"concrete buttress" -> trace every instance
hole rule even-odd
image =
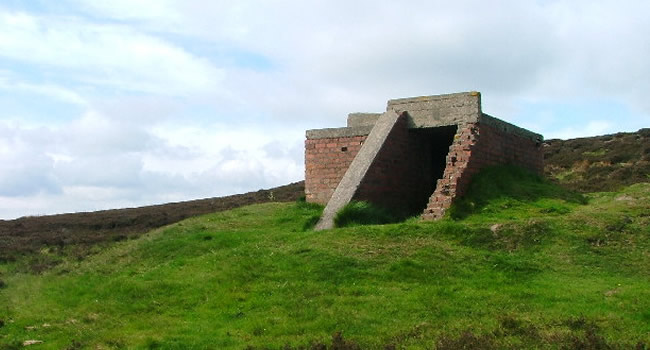
[[[386,142],[391,132],[401,118],[405,118],[404,114],[391,110],[384,113],[380,116],[363,144],[336,188],[332,196],[328,202],[320,219],[316,226],[316,230],[332,229],[334,225],[334,218],[337,212],[352,200],[373,162]]]

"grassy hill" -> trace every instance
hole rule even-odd
[[[226,210],[252,204],[273,201],[294,201],[304,194],[304,181],[271,189],[228,196],[132,208],[42,216],[23,217],[15,220],[0,220],[0,262],[24,258],[25,256],[31,260],[28,265],[29,270],[37,273],[48,269],[61,261],[61,255],[80,259],[101,250],[105,244],[135,238],[153,229],[183,220],[189,217]],[[44,247],[58,253],[47,256],[33,255]]]
[[[391,225],[356,226],[315,233],[309,228],[323,208],[299,202],[258,204],[192,218],[148,232],[140,237],[115,242],[93,255],[80,260],[69,255],[59,256],[60,264],[37,275],[25,270],[26,259],[0,263],[0,349],[22,348],[26,340],[43,341],[29,348],[58,349],[181,348],[248,349],[518,349],[522,348],[575,349],[647,349],[650,341],[650,184],[639,183],[611,192],[577,195],[522,171],[501,167],[485,171],[473,183],[470,195],[453,208],[451,217],[438,222],[421,222],[415,219]],[[57,255],[58,250],[42,247],[37,256]]]
[[[548,177],[555,180],[567,188],[583,192],[606,191],[617,190],[624,186],[640,182],[650,182],[650,129],[646,128],[636,132],[615,134],[584,138],[565,140],[554,139],[546,141],[544,145],[545,171]]]

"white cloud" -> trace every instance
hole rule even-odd
[[[184,95],[213,92],[219,89],[223,73],[206,59],[195,56],[183,49],[160,38],[149,35],[124,25],[91,23],[77,18],[41,17],[23,13],[0,13],[0,56],[22,62],[43,65],[46,71],[50,71],[55,75],[66,75],[55,70],[66,69],[67,78],[72,78],[84,83],[111,87],[124,90],[146,92],[165,95]]]
[[[18,81],[14,78],[10,72],[5,72],[3,75],[0,71],[0,89],[15,92],[16,90],[43,96],[45,96],[68,103],[76,105],[86,105],[87,103],[86,99],[74,91],[70,89],[54,84],[34,84]]]
[[[481,90],[498,109],[488,111],[506,118],[518,98],[537,97],[559,99],[582,97],[616,96],[649,114],[650,104],[637,91],[648,86],[650,68],[645,63],[650,53],[643,37],[650,27],[642,17],[643,9],[650,9],[650,4],[632,1],[565,2],[475,1],[444,2],[436,1],[410,1],[406,3],[384,1],[334,2],[269,1],[261,3],[239,2],[166,1],[153,5],[152,16],[147,10],[149,2],[120,2],[89,7],[96,13],[114,18],[140,21],[148,28],[181,34],[203,40],[218,46],[225,44],[264,56],[275,63],[279,71],[265,74],[248,74],[228,69],[226,80],[233,100],[243,100],[271,111],[275,117],[302,118],[307,109],[312,120],[321,120],[328,115],[339,117],[352,110],[363,110],[395,97],[473,90]]]
[[[38,142],[47,138],[46,134],[43,138],[36,136],[35,130],[22,130],[10,125],[0,124],[0,196],[34,195],[40,193],[60,193],[60,185],[52,173],[53,161],[47,156],[39,151]]]
[[[179,15],[174,5],[177,2],[169,0],[113,0],[109,1],[75,1],[76,5],[93,13],[98,13],[105,17],[124,20],[135,20],[160,22],[169,23],[177,23],[179,20]]]
[[[191,178],[199,178],[206,175],[214,177],[213,183],[237,183],[239,188],[245,188],[244,184],[248,182],[255,187],[273,186],[302,179],[303,173],[302,147],[304,131],[287,127],[246,125],[246,126],[215,124],[198,127],[183,127],[171,124],[161,126],[155,129],[154,134],[171,147],[184,147],[187,151],[182,158],[167,154],[151,153],[146,156],[144,168],[150,171],[165,171]],[[269,153],[269,147],[273,147],[275,152]],[[300,153],[296,154],[295,148],[300,148]]]
[[[161,124],[153,129],[149,126],[111,118],[91,110],[74,120],[54,127],[32,126],[16,121],[0,124],[0,202],[20,204],[23,211],[19,215],[35,215],[141,205],[229,194],[276,186],[301,179],[303,175],[302,153],[295,153],[296,148],[302,150],[302,131],[272,132],[275,127],[268,128],[251,126],[245,128],[215,124],[201,127],[184,127],[177,124]],[[0,205],[0,218],[10,218],[16,210]],[[30,198],[41,205],[28,204]]]

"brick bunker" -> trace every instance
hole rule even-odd
[[[422,212],[422,219],[434,220],[442,217],[455,198],[463,196],[473,176],[483,167],[499,164],[511,164],[523,167],[539,174],[543,173],[542,136],[485,114],[481,109],[481,96],[478,91],[450,94],[389,100],[385,113],[351,113],[347,119],[347,127],[310,130],[306,131],[305,154],[305,189],[307,202],[327,204],[317,229],[332,228],[334,214],[351,200],[366,200],[405,214]]]

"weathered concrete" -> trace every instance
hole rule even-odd
[[[364,136],[369,134],[373,127],[374,123],[373,124],[361,126],[349,127],[335,128],[331,128],[308,130],[306,132],[306,139],[317,139],[326,138],[343,137]]]
[[[387,111],[380,116],[368,136],[361,148],[345,173],[345,174],[336,188],[331,198],[328,202],[320,219],[316,226],[316,230],[320,230],[333,228],[334,224],[334,218],[337,212],[352,200],[363,179],[400,117],[400,115],[394,111]]]
[[[490,125],[504,132],[539,141],[543,140],[543,136],[481,112],[481,96],[479,92],[465,92],[450,94],[405,98],[389,100],[387,104],[387,110],[393,110],[399,113],[408,112],[408,128],[426,128],[473,123],[479,122],[485,125]],[[349,113],[347,120],[347,127],[308,130],[306,134],[307,139],[362,136],[368,135],[370,131],[381,115],[381,113]]]
[[[409,123],[409,127],[414,128],[421,128],[463,124],[477,122],[481,114],[481,95],[477,92],[465,92],[460,93],[397,99],[389,100],[387,104],[387,110],[394,110],[398,112],[407,111],[410,118]]]
[[[382,113],[349,113],[347,120],[347,126],[350,127],[367,126],[371,126],[375,124]]]

